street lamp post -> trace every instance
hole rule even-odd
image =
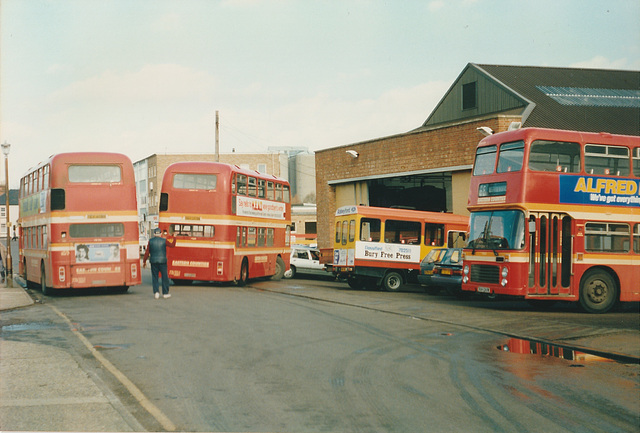
[[[12,267],[11,244],[10,228],[11,230],[9,207],[10,209],[9,191],[8,158],[11,145],[5,141],[1,146],[3,155],[5,156],[5,194],[6,216],[6,230],[7,246],[6,269],[7,287],[12,287]]]

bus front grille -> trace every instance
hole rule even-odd
[[[499,282],[500,269],[499,266],[491,265],[472,265],[470,271],[470,278],[472,282],[498,284]]]

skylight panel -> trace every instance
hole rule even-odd
[[[567,106],[582,106],[605,107],[630,108],[640,108],[640,90],[591,88],[571,87],[541,86],[536,86],[537,89],[560,104]]]

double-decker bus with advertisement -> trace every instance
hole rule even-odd
[[[138,230],[137,203],[133,165],[129,158],[123,154],[92,152],[54,154],[21,177],[19,195],[19,272],[28,284],[39,284],[44,294],[50,294],[53,289],[76,289],[96,287],[111,287],[125,291],[131,286],[141,284]]]
[[[290,257],[291,205],[289,184],[286,180],[233,165],[215,162],[179,162],[170,165],[166,170],[163,179],[160,202],[159,227],[177,239],[175,247],[167,250],[169,276],[178,284],[194,281],[236,282],[243,286],[249,278],[268,277],[280,280],[289,266]]]
[[[553,301],[577,301],[586,312],[600,313],[608,311],[619,301],[640,301],[640,137],[549,129],[525,128],[494,134],[482,139],[477,146],[469,193],[470,229],[468,244],[464,251],[463,290],[494,295],[510,295],[528,299],[533,305],[544,306]]]
[[[469,220],[467,216],[453,214],[392,208],[385,208],[353,205],[338,208],[335,215],[335,231],[332,270],[334,275],[347,281],[350,287],[373,289],[380,287],[388,291],[399,291],[405,283],[417,281],[421,261],[431,249],[438,247],[462,247],[465,243]]]

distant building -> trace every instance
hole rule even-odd
[[[19,190],[15,189],[10,189],[9,194],[9,214],[11,230],[9,232],[9,236],[17,235],[17,222],[19,215]],[[6,240],[7,234],[7,216],[6,197],[4,185],[3,183],[0,187],[2,193],[0,196],[0,239]]]
[[[352,204],[387,207],[400,206],[432,211],[468,214],[466,207],[475,148],[482,136],[477,132],[477,127],[488,127],[497,132],[506,131],[511,125],[636,135],[640,135],[640,71],[484,65],[470,63],[464,69],[423,124],[419,127],[405,133],[349,144],[315,152],[316,189],[318,208],[318,246],[325,249],[332,246],[334,212],[338,207]]]

